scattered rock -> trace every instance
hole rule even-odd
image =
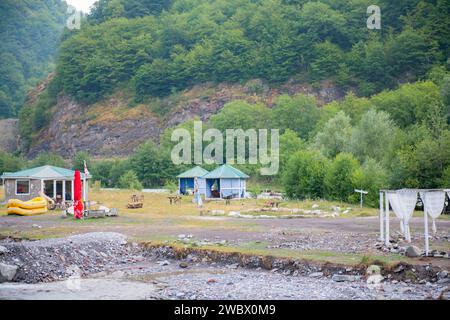
[[[448,277],[449,273],[448,271],[444,270],[442,271],[440,271],[437,275],[438,279],[444,279]]]
[[[414,246],[410,246],[406,248],[406,253],[405,253],[407,257],[420,257],[422,253],[422,252],[418,247]]]
[[[166,260],[162,261],[158,261],[157,263],[161,266],[165,266],[170,265],[170,262]]]
[[[5,263],[0,263],[0,283],[4,282],[8,282],[13,281],[16,276],[18,269],[18,267],[14,265],[4,264]]]
[[[184,269],[188,268],[188,263],[184,262],[181,262],[179,265],[179,267]]]
[[[332,276],[332,280],[336,282],[354,282],[358,279],[355,276],[349,275],[335,274]]]
[[[9,251],[6,247],[2,246],[0,246],[0,255],[3,254],[9,253]]]
[[[319,278],[323,277],[323,273],[321,272],[316,272],[309,274],[309,277],[314,278]]]
[[[43,228],[42,227],[42,226],[35,224],[34,225],[33,223],[32,228],[39,229]]]

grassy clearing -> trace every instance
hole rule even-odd
[[[267,249],[267,243],[261,242],[249,242],[236,246],[209,245],[205,246],[197,247],[190,244],[183,244],[177,241],[163,240],[165,241],[157,240],[151,242],[152,245],[169,245],[177,249],[188,248],[194,248],[200,250],[207,250],[229,253],[236,253],[259,256],[270,256],[279,258],[296,259],[312,262],[325,263],[330,263],[338,265],[351,266],[356,266],[376,264],[381,265],[388,268],[396,265],[401,262],[414,264],[416,261],[400,255],[392,255],[386,256],[374,254],[359,254],[341,253],[329,251],[312,250],[306,251],[299,251],[288,249]]]
[[[60,237],[76,234],[99,231],[119,232],[128,235],[135,241],[168,244],[181,247],[190,246],[177,241],[176,236],[181,233],[186,234],[192,233],[197,234],[205,233],[210,237],[237,232],[242,235],[252,235],[247,241],[241,241],[239,245],[212,245],[197,247],[197,249],[212,250],[258,255],[268,255],[276,257],[303,259],[308,261],[323,262],[354,266],[362,264],[369,264],[375,261],[380,264],[388,265],[394,265],[399,262],[414,262],[407,258],[397,255],[380,255],[370,252],[363,254],[349,254],[336,252],[312,250],[308,251],[298,251],[290,249],[267,249],[268,243],[252,241],[250,239],[258,239],[273,226],[264,227],[255,220],[237,219],[231,219],[227,217],[209,217],[200,215],[201,210],[245,211],[245,210],[262,208],[267,201],[253,199],[232,201],[230,205],[217,201],[206,202],[203,209],[199,209],[192,202],[192,197],[183,197],[181,204],[170,205],[166,194],[158,194],[144,193],[144,208],[134,210],[125,208],[133,191],[127,190],[91,190],[91,198],[99,203],[119,210],[119,217],[104,219],[92,219],[77,221],[70,218],[62,219],[60,211],[28,218],[20,217],[12,217],[18,221],[11,226],[0,228],[0,236],[35,240]],[[342,218],[350,218],[378,215],[378,210],[373,208],[363,208],[338,202],[318,201],[287,201],[280,204],[281,207],[290,208],[311,209],[314,204],[319,205],[318,209],[325,211],[331,211],[333,207],[340,207],[342,212],[348,208],[352,209],[346,214],[341,214]],[[316,230],[313,226],[307,230],[313,232],[326,232],[326,230]],[[6,209],[4,205],[0,210],[0,215],[6,215]],[[31,224],[38,224],[42,228],[33,228]],[[3,188],[0,188],[0,198],[3,197]]]

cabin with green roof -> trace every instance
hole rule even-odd
[[[73,187],[75,171],[67,169],[47,165],[40,167],[28,169],[12,173],[4,173],[0,177],[2,180],[5,187],[5,200],[16,199],[24,201],[28,201],[34,198],[39,197],[43,194],[53,199],[57,202],[73,200]],[[82,184],[84,179],[84,173],[81,172]],[[91,179],[90,174],[85,179]],[[87,191],[88,187],[82,189]]]
[[[188,194],[192,194],[195,188],[195,181],[197,178],[198,188],[201,195],[206,195],[206,188],[205,181],[202,177],[210,172],[198,166],[197,166],[177,176],[179,180],[179,194],[185,195]]]
[[[205,175],[201,178],[205,179],[206,185],[206,199],[241,199],[246,197],[246,182],[249,176],[237,169],[227,164],[226,164],[219,167]]]

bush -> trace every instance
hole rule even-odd
[[[144,188],[143,187],[138,178],[135,172],[131,170],[129,170],[120,177],[119,182],[119,187],[123,189],[127,189],[140,191]]]

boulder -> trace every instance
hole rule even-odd
[[[422,251],[420,249],[415,246],[410,246],[406,249],[406,253],[405,253],[407,257],[420,257],[422,253]]]
[[[18,269],[18,267],[14,265],[10,265],[2,263],[0,263],[0,283],[13,281],[17,273]]]

